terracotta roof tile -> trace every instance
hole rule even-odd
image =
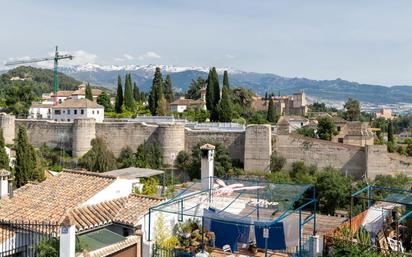
[[[86,201],[97,193],[111,184],[115,178],[110,176],[104,176],[87,172],[69,171],[60,172],[56,177],[51,177],[40,183],[36,184],[28,184],[14,191],[13,198],[5,198],[0,200],[0,219],[11,220],[20,220],[61,222],[65,216],[66,212],[71,209]]]
[[[136,227],[140,218],[148,212],[149,208],[159,204],[164,200],[161,198],[145,196],[141,195],[131,194],[130,196],[103,202],[97,204],[80,207],[75,208],[69,211],[67,215],[74,221],[77,231],[82,231],[98,227],[115,222]]]
[[[55,108],[105,108],[95,102],[91,101],[87,99],[68,99],[63,102],[57,105]]]

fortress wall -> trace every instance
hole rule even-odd
[[[193,146],[205,140],[219,142],[223,144],[227,148],[232,159],[241,160],[239,161],[244,162],[245,136],[245,132],[227,132],[205,131],[198,131],[186,129],[185,132],[185,150],[190,154],[192,150]]]
[[[330,166],[339,169],[344,173],[352,176],[356,178],[360,178],[365,174],[366,168],[366,155],[363,147],[353,146],[305,137],[298,135],[291,134],[289,135],[279,135],[275,136],[274,150],[282,156],[287,159],[287,165],[290,169],[292,163],[296,161],[303,161],[308,165],[315,165],[319,168],[322,168]]]
[[[156,129],[157,131],[158,126],[154,125],[148,125],[140,123],[116,122],[105,122],[101,123],[96,123],[96,137],[101,137],[107,141],[111,150],[115,155],[115,156],[119,156],[122,149],[128,146],[135,152],[137,148],[141,143],[142,145],[145,141],[150,141],[157,140]]]
[[[268,171],[270,170],[270,159],[272,151],[272,146],[271,125],[249,125],[246,129],[245,138],[244,167],[245,171],[259,170]]]
[[[72,157],[81,157],[89,151],[92,147],[91,142],[96,136],[96,120],[92,118],[88,118],[84,119],[75,119],[73,123],[73,128]]]
[[[395,174],[401,172],[406,174],[411,177],[412,175],[412,158],[410,157],[402,156],[396,153],[387,153],[387,145],[371,145],[366,147],[367,157],[367,171],[368,177],[372,179],[376,177],[376,175],[384,175]]]
[[[66,150],[71,151],[72,149],[73,133],[73,123],[57,122],[52,121],[36,120],[16,119],[15,132],[17,136],[18,129],[19,125],[23,125],[27,128],[27,132],[29,140],[33,146],[37,148],[44,144],[52,148],[62,148]]]
[[[185,149],[185,127],[182,125],[163,125],[163,124],[158,127],[157,131],[158,137],[158,141],[162,146],[163,148],[164,164],[169,165],[174,165],[174,161],[176,157],[179,152]]]
[[[0,127],[3,131],[3,135],[5,140],[5,144],[12,144],[14,143],[15,133],[15,117],[11,115],[8,115],[4,113],[0,113]]]

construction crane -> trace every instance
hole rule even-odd
[[[39,58],[27,60],[22,60],[18,61],[8,62],[4,65],[8,66],[12,66],[30,63],[34,63],[54,60],[54,83],[53,87],[54,95],[54,105],[58,105],[58,100],[57,93],[59,89],[58,74],[58,64],[59,60],[65,59],[69,59],[72,60],[74,56],[67,54],[63,55],[58,53],[58,46],[56,46],[55,53],[54,57]]]

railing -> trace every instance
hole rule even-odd
[[[42,243],[48,243],[52,238],[56,237],[59,227],[56,223],[46,222],[14,221],[0,220],[0,257],[13,256],[38,256],[38,246]]]
[[[153,248],[152,257],[190,257],[195,256],[194,253],[187,251],[176,249],[166,249],[161,247],[157,245],[153,245]]]

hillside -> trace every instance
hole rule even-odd
[[[340,79],[330,80],[314,80],[303,78],[290,78],[279,76],[274,74],[246,72],[237,70],[229,70],[230,82],[232,86],[242,86],[253,90],[262,96],[267,92],[280,93],[284,95],[289,95],[301,90],[303,90],[313,99],[340,101],[344,101],[349,97],[353,97],[363,102],[367,102],[380,104],[407,103],[412,103],[412,87],[408,86],[393,86],[391,87],[380,85],[361,84]],[[62,69],[63,72],[77,79],[112,88],[116,83],[118,73],[123,78],[126,73],[130,73],[133,79],[142,89],[148,91],[151,85],[153,73],[156,66],[154,65],[138,66],[134,65],[120,66],[112,66],[86,65],[67,68]],[[200,67],[179,67],[162,65],[162,74],[170,74],[177,90],[187,90],[191,80],[200,76],[206,79],[208,68]],[[224,69],[218,69],[220,75]]]

